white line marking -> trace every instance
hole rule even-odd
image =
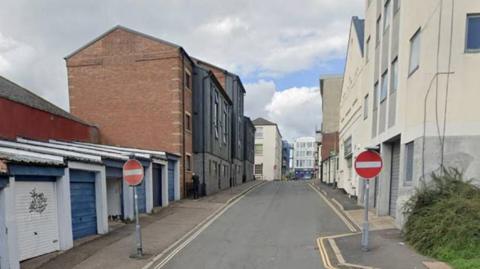
[[[251,191],[265,184],[266,182],[256,184],[249,188],[241,195],[231,198],[226,202],[225,206],[218,209],[208,217],[198,224],[191,230],[174,243],[169,247],[153,258],[154,259],[147,264],[141,269],[147,269],[151,268],[153,264],[162,258],[164,258],[161,262],[153,267],[155,269],[159,269],[166,265],[174,256],[184,248],[199,235],[203,231],[207,228],[228,209],[239,201]],[[176,246],[178,246],[165,257],[163,256],[168,252]],[[199,230],[195,230],[199,227]]]
[[[123,173],[124,176],[139,175],[143,175],[143,169],[134,169],[132,170],[124,170]]]
[[[374,162],[357,162],[355,165],[356,168],[378,168],[382,167],[382,162],[378,161]]]

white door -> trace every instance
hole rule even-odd
[[[47,182],[15,181],[16,218],[17,238],[20,261],[48,253],[59,250],[59,238],[58,225],[57,204],[55,182]]]

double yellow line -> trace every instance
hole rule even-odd
[[[325,268],[326,269],[336,269],[336,267],[335,267],[331,264],[330,259],[327,252],[323,242],[324,237],[320,237],[315,241],[317,241],[317,245],[322,259],[323,264]]]

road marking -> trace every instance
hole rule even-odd
[[[331,202],[334,202],[337,206],[343,210],[344,210],[344,207],[334,198],[330,199],[333,201]]]
[[[317,245],[318,245],[324,266],[328,269],[336,268],[331,265],[330,257],[328,256],[324,242],[324,240],[327,240],[331,247],[333,251],[338,262],[338,266],[347,266],[352,268],[367,269],[380,269],[374,267],[359,265],[346,262],[340,250],[334,240],[334,239],[338,238],[361,234],[357,232],[358,233],[348,233],[322,237],[317,238]]]
[[[150,269],[153,265],[155,263],[164,257],[165,254],[170,253],[159,263],[152,268],[159,269],[166,265],[171,259],[183,249],[192,241],[196,238],[217,219],[225,212],[231,207],[241,200],[245,196],[250,192],[255,189],[267,183],[268,182],[262,182],[251,187],[246,190],[241,194],[237,196],[233,197],[228,200],[224,206],[218,209],[208,217],[204,220],[198,224],[190,231],[159,254],[153,258],[154,259],[141,269]],[[170,249],[172,251],[169,253]],[[173,247],[178,246],[175,248]]]
[[[309,182],[309,186],[317,193],[318,193],[327,204],[337,215],[344,223],[351,232],[357,232],[357,230],[346,218],[328,199],[328,198],[324,196],[321,192],[310,183]]]

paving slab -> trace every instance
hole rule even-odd
[[[361,248],[361,234],[357,234],[343,237],[335,238],[334,241],[341,253],[342,258],[347,263],[375,268],[392,269],[427,269],[423,262],[433,262],[433,259],[423,256],[417,253],[406,244],[403,240],[400,231],[396,229],[370,231],[369,251],[364,252]]]

